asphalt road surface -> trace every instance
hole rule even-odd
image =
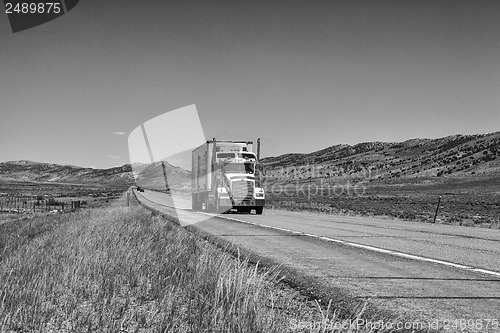
[[[490,332],[500,331],[494,321],[500,321],[500,230],[411,222],[394,219],[332,215],[314,213],[264,210],[263,215],[229,213],[221,215],[194,212],[189,209],[189,203],[176,201],[177,210],[171,207],[173,201],[164,194],[147,190],[135,193],[143,204],[168,214],[177,214],[180,219],[204,231],[235,243],[241,247],[297,270],[328,286],[346,289],[354,296],[365,299],[376,305],[411,317],[429,321],[439,319],[441,323],[456,320],[468,320],[483,321],[482,329],[469,327],[466,332]],[[488,329],[483,326],[489,322]]]

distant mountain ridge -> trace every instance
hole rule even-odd
[[[138,176],[136,181],[142,186],[161,189],[165,189],[165,183],[163,173],[162,161],[149,164],[136,163],[132,165],[128,164],[121,166],[105,169],[86,168],[70,165],[61,165],[49,163],[42,163],[23,160],[0,163],[0,181],[20,181],[42,183],[90,184],[98,184],[117,187],[127,187],[136,183],[134,179],[134,174]],[[180,186],[185,186],[187,182],[190,182],[190,172],[164,161],[168,179],[170,184],[183,184]]]
[[[472,175],[500,175],[500,131],[495,133],[472,135],[454,135],[436,139],[410,139],[403,142],[365,142],[354,145],[343,144],[335,145],[310,153],[291,153],[273,157],[267,157],[262,160],[268,179],[291,181],[295,179],[340,177],[349,177],[364,170],[369,170],[373,179],[387,180],[402,178],[433,177],[468,177]],[[129,186],[135,183],[133,173],[139,174],[138,181],[146,186],[162,188],[164,181],[161,163],[125,165],[106,169],[85,168],[71,165],[61,165],[28,161],[11,161],[0,163],[0,181],[54,182],[53,183],[98,184],[114,186]],[[165,162],[169,184],[185,188],[189,185],[191,172]],[[285,171],[294,168],[299,171]]]
[[[500,131],[495,133],[472,135],[453,135],[436,139],[412,139],[401,142],[364,142],[352,146],[345,144],[335,145],[315,152],[303,154],[292,153],[262,159],[267,175],[271,178],[301,179],[308,178],[348,177],[363,170],[369,170],[373,179],[386,179],[429,177],[461,177],[473,175],[500,175]],[[285,170],[301,167],[298,171]]]
[[[98,183],[103,185],[126,186],[133,183],[132,168],[127,164],[122,166],[105,169],[100,169],[86,168],[70,165],[61,165],[49,163],[44,163],[21,160],[19,161],[12,161],[0,163],[0,180],[9,181],[46,182],[53,183],[94,184]]]
[[[191,172],[177,166],[172,165],[165,161],[148,164],[141,164],[139,163],[133,164],[133,171],[136,176],[137,174],[136,185],[142,187],[159,190],[164,190],[168,187],[170,189],[189,191],[191,190]],[[162,163],[165,167],[168,184],[165,183],[165,178]]]

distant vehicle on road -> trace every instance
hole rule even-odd
[[[239,212],[250,212],[255,209],[256,214],[262,214],[265,202],[264,190],[260,184],[260,167],[259,163],[260,153],[260,139],[257,140],[257,153],[253,153],[253,141],[217,141],[214,137],[213,141],[208,141],[192,151],[192,209],[209,212],[225,212],[234,208]]]
[[[144,192],[144,189],[140,187],[137,187],[137,191],[140,192]]]

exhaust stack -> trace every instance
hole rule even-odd
[[[260,161],[260,138],[258,138],[257,141],[257,160]]]

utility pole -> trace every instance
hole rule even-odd
[[[169,189],[167,177],[165,162],[163,160],[162,162],[162,166],[165,183],[166,188],[167,192]]]

